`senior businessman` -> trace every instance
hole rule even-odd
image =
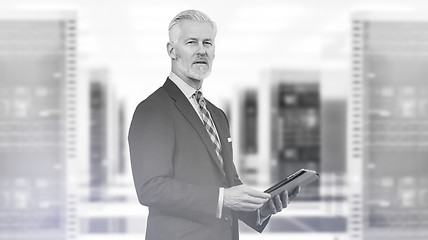
[[[271,215],[281,211],[300,191],[300,187],[290,194],[286,192],[274,196],[252,189],[241,182],[237,174],[232,157],[232,140],[230,136],[229,123],[223,111],[204,98],[202,88],[203,82],[210,73],[215,55],[215,38],[217,30],[216,25],[206,14],[196,10],[186,10],[175,16],[169,26],[169,41],[167,45],[167,52],[171,60],[171,71],[163,85],[138,105],[134,113],[128,136],[134,182],[139,201],[149,208],[146,235],[146,240],[235,240],[239,239],[238,218],[256,231],[262,232],[269,220]]]

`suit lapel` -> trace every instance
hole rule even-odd
[[[216,109],[213,104],[211,104],[207,99],[207,107],[210,112],[217,129],[221,143],[222,149],[222,153],[225,169],[227,179],[229,183],[233,185],[233,177],[234,177],[232,173],[228,171],[234,169],[234,166],[229,165],[234,163],[233,162],[232,157],[232,152],[229,141],[227,143],[227,139],[229,136],[228,128],[226,124],[224,120],[223,122],[223,114]]]
[[[223,168],[221,166],[214,149],[212,141],[211,141],[207,132],[202,122],[193,107],[188,100],[177,86],[168,78],[163,87],[164,87],[170,97],[174,99],[176,107],[194,128],[202,140],[206,147],[212,159],[216,164],[221,173],[225,175]]]

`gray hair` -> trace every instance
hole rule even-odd
[[[215,22],[210,19],[206,14],[200,11],[196,10],[186,10],[181,12],[174,17],[170,23],[168,29],[171,33],[171,29],[180,22],[184,20],[188,20],[202,22],[206,22],[210,23],[213,28],[215,33],[217,32],[217,28]]]

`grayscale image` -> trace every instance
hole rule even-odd
[[[420,0],[350,0],[264,1],[246,0],[207,2],[191,0],[178,1],[118,0],[0,0],[0,240],[283,240],[428,240],[428,49],[428,2]]]

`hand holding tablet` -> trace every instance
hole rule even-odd
[[[268,189],[263,192],[268,193],[273,197],[259,209],[261,217],[265,220],[269,215],[279,213],[283,208],[286,208],[290,201],[298,195],[301,190],[301,188],[318,179],[319,175],[314,170],[301,169],[286,178],[277,183]]]
[[[282,180],[266,190],[263,192],[271,194],[271,196],[273,196],[277,195],[286,190],[290,193],[292,193],[298,186],[302,186],[303,187],[316,180],[319,178],[319,174],[316,171],[304,169],[300,169],[286,178]]]

